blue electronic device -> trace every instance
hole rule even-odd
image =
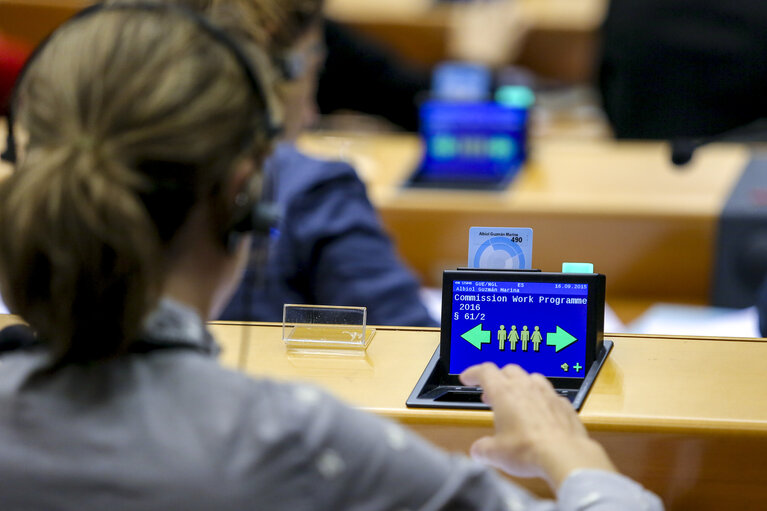
[[[481,389],[462,386],[457,376],[469,366],[491,361],[500,367],[511,363],[519,365],[527,371],[541,373],[549,379],[559,393],[567,397],[578,410],[613,343],[603,340],[605,276],[593,273],[583,274],[464,269],[444,272],[441,333],[440,346],[408,401],[408,406],[484,408],[479,399]]]
[[[473,102],[465,101],[433,100],[422,103],[420,109],[420,132],[424,145],[424,155],[417,170],[408,182],[408,186],[423,187],[440,187],[474,189],[500,189],[506,186],[521,168],[527,156],[527,125],[529,109],[525,107],[512,106],[490,101]]]
[[[586,359],[589,282],[554,282],[453,280],[450,296],[450,336],[445,346],[449,353],[448,374],[459,374],[469,366],[490,361],[501,367],[510,363],[518,364],[530,372],[537,372],[549,377],[565,378],[582,377],[587,363]]]

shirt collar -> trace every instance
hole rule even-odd
[[[169,298],[162,298],[155,309],[146,318],[144,322],[142,339],[146,342],[159,345],[182,345],[192,347],[211,355],[216,356],[220,353],[220,348],[195,310],[191,307]]]

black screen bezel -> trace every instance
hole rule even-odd
[[[582,377],[552,377],[548,379],[558,388],[578,388],[591,367],[602,347],[604,335],[603,329],[604,321],[605,286],[606,280],[603,274],[564,273],[492,270],[445,270],[443,274],[441,330],[440,339],[440,360],[450,381],[458,384],[457,375],[449,373],[450,345],[452,322],[451,297],[454,280],[468,280],[510,282],[530,282],[588,284],[588,294],[586,336],[586,363]]]
[[[496,176],[492,179],[451,179],[447,176],[433,177],[426,178],[422,161],[417,168],[403,184],[404,188],[449,189],[474,190],[481,191],[501,191],[507,189],[509,185],[522,167],[511,168],[503,174]]]

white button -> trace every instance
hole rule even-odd
[[[318,458],[316,464],[317,468],[321,475],[327,479],[334,479],[344,471],[346,465],[344,461],[336,451],[331,449],[326,449]]]

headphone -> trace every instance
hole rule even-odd
[[[64,23],[63,27],[104,11],[134,10],[138,11],[175,13],[193,22],[199,29],[228,50],[238,63],[254,96],[262,100],[266,108],[264,119],[255,129],[264,131],[269,139],[276,137],[282,130],[282,125],[275,118],[266,89],[248,56],[235,40],[205,17],[191,10],[175,4],[149,3],[138,2],[127,4],[95,4],[80,11]],[[231,221],[224,231],[221,241],[229,252],[235,249],[240,236],[251,233],[258,236],[268,236],[271,229],[279,219],[275,205],[259,201],[258,192],[251,184],[246,191],[237,195]],[[7,128],[6,149],[0,156],[5,161],[15,165],[17,161],[16,143],[14,129],[15,114],[14,109],[19,93],[19,87],[37,57],[52,39],[55,32],[45,38],[32,52],[19,73],[10,100]],[[242,145],[249,144],[255,134],[250,132]]]

